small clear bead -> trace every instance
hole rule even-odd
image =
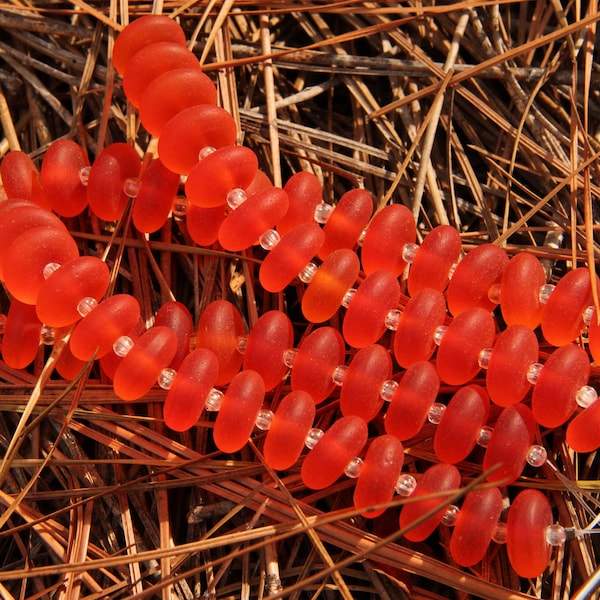
[[[157,380],[159,385],[162,389],[169,390],[171,387],[177,373],[174,369],[170,368],[163,368],[160,373]]]
[[[394,394],[399,384],[393,380],[385,380],[382,384],[379,392],[382,399],[387,402],[391,402]]]
[[[583,408],[587,408],[597,401],[598,397],[597,391],[592,387],[587,385],[582,387],[577,391],[576,396],[576,401],[579,406]]]
[[[419,245],[415,243],[408,243],[403,246],[402,251],[402,258],[405,262],[409,264],[413,262],[417,252],[419,248]]]
[[[498,522],[492,536],[493,541],[499,544],[505,544],[507,535],[507,528],[506,523],[502,522]]]
[[[549,545],[556,546],[560,546],[564,544],[567,538],[567,533],[564,527],[557,523],[547,526],[545,533],[545,537],[546,541]]]
[[[492,303],[496,304],[500,304],[501,285],[500,283],[492,284],[488,290],[488,298]]]
[[[368,230],[368,227],[367,227],[362,230],[357,243],[358,243],[359,246],[362,246]]]
[[[413,494],[413,493],[416,488],[417,484],[415,477],[409,474],[401,474],[397,480],[395,485],[395,489],[396,493],[403,497],[407,497]]]
[[[304,443],[307,448],[312,450],[318,443],[324,434],[323,430],[316,428],[311,428],[307,434]]]
[[[488,367],[492,352],[492,348],[486,347],[488,348],[483,348],[480,352],[478,356],[478,362],[479,366],[483,369],[487,369]]]
[[[132,198],[136,198],[139,192],[141,185],[141,179],[134,177],[128,177],[124,182],[123,187],[123,191],[128,197]]]
[[[222,402],[224,394],[220,391],[214,388],[213,387],[208,394],[205,400],[205,409],[209,412],[216,412],[220,409]]]
[[[355,457],[346,465],[344,472],[347,477],[352,478],[358,478],[361,472],[363,465],[363,461],[360,457]]]
[[[551,284],[546,284],[540,287],[539,294],[539,302],[542,304],[546,304],[555,288],[555,286]]]
[[[47,345],[53,345],[55,338],[55,329],[52,327],[47,325],[43,325],[40,335],[40,340],[42,344]]]
[[[283,354],[283,363],[289,368],[293,368],[296,357],[297,357],[298,351],[297,349],[286,349]]]
[[[281,239],[280,234],[275,230],[271,229],[264,232],[259,238],[259,243],[262,248],[268,251],[272,250],[279,243]]]
[[[213,146],[205,146],[199,151],[198,156],[198,160],[201,161],[208,156],[216,151],[216,148]]]
[[[247,336],[239,336],[236,341],[236,347],[237,351],[241,354],[245,354],[244,353],[246,349],[248,340]]]
[[[442,518],[441,523],[446,526],[450,527],[455,525],[457,519],[460,511],[459,507],[455,505],[449,505],[446,510]]]
[[[440,346],[444,336],[448,328],[448,326],[441,325],[436,328],[433,335],[434,341],[437,346]]]
[[[428,421],[435,425],[439,424],[444,413],[447,407],[444,404],[435,402],[430,408],[428,412]]]
[[[297,277],[304,283],[307,284],[311,282],[318,269],[318,265],[313,262],[309,262],[300,272]]]
[[[343,297],[341,304],[346,308],[348,308],[356,292],[356,288],[350,288],[345,294]]]
[[[228,192],[226,199],[227,200],[227,204],[232,210],[236,209],[247,200],[247,195],[244,189],[240,188],[234,188]]]
[[[256,418],[255,424],[257,428],[263,431],[268,431],[271,427],[274,415],[273,411],[266,409],[261,409],[258,414]]]
[[[321,224],[325,224],[328,220],[334,210],[333,206],[322,202],[315,207],[314,214],[314,219],[317,223]]]
[[[547,451],[543,446],[539,445],[532,445],[528,450],[527,454],[526,459],[529,465],[536,467],[540,467],[546,462],[547,458]]]
[[[480,430],[477,437],[476,443],[481,447],[486,448],[489,444],[494,429],[488,426],[483,426]]]
[[[99,305],[96,299],[92,297],[85,297],[78,303],[77,307],[77,311],[80,316],[83,317],[87,316],[93,310]]]
[[[527,372],[526,376],[529,383],[533,385],[537,384],[540,374],[544,366],[540,363],[534,363],[529,366]]]
[[[48,279],[54,272],[58,270],[61,266],[59,263],[55,262],[51,262],[47,264],[44,267],[42,272],[44,279]]]
[[[91,172],[91,166],[85,166],[80,169],[79,173],[79,177],[80,181],[83,186],[87,186],[88,185],[90,170]]]
[[[595,311],[595,307],[593,306],[588,306],[583,313],[582,316],[584,323],[588,328],[590,324]]]
[[[114,342],[113,346],[113,350],[116,355],[120,357],[125,357],[129,352],[133,348],[134,342],[131,337],[127,336],[121,336]]]
[[[392,309],[386,314],[384,323],[387,329],[394,331],[396,331],[398,327],[399,322],[402,312],[398,309]]]
[[[348,369],[348,366],[344,365],[338,365],[334,370],[332,374],[332,379],[335,384],[339,386],[343,386],[344,379]]]
[[[172,205],[172,213],[174,217],[179,218],[184,217],[187,213],[189,207],[189,203],[188,199],[184,196],[177,195],[175,198]]]

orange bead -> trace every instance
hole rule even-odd
[[[9,308],[5,324],[1,347],[3,359],[7,366],[16,369],[22,369],[28,366],[36,357],[40,343],[40,337],[42,329],[42,324],[37,317],[35,306],[23,303],[13,299]]]
[[[600,446],[600,401],[596,401],[573,418],[567,426],[566,435],[567,444],[576,452],[583,453],[588,453],[596,451]]]
[[[170,301],[162,305],[157,312],[155,318],[155,325],[163,325],[168,327],[173,330],[177,337],[177,350],[175,355],[169,365],[172,369],[178,370],[183,360],[190,353],[190,342],[194,327],[191,314],[188,308],[180,302]]]
[[[319,181],[315,175],[307,171],[301,171],[291,176],[289,180],[285,183],[284,188],[289,198],[289,207],[288,211],[284,217],[278,224],[278,230],[282,236],[301,224],[314,223],[313,219],[316,206],[322,202],[322,187]]]
[[[21,151],[11,151],[4,158],[0,164],[0,176],[5,193],[8,198],[20,198],[30,200],[46,210],[51,210],[51,205],[42,188],[40,180],[40,175],[37,168],[30,157],[25,153]]]
[[[72,353],[69,345],[67,344],[62,349],[56,363],[56,371],[62,378],[68,381],[72,381],[74,379],[81,373],[87,363],[75,357]],[[59,339],[64,334],[64,330],[60,329],[56,331],[56,339]]]
[[[226,216],[225,205],[222,205],[210,208],[205,208],[193,205],[189,205],[186,214],[186,223],[188,232],[193,241],[200,246],[209,246],[215,243],[218,239],[218,232],[222,223]]]

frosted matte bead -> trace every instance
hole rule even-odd
[[[593,358],[596,363],[600,362],[600,326],[595,309],[590,318],[588,330],[588,348]],[[0,267],[1,265],[1,257],[0,259]]]
[[[51,205],[42,188],[40,180],[40,175],[34,162],[25,152],[15,150],[10,152],[5,156],[0,164],[0,176],[7,198],[15,198],[31,200],[35,205],[46,210],[51,210]]]
[[[405,530],[404,537],[410,541],[416,542],[425,540],[435,529],[443,517],[447,507],[443,495],[419,500],[405,504],[402,508],[399,521],[400,529]],[[460,473],[453,465],[437,464],[427,469],[419,481],[415,491],[411,496],[411,500],[447,491],[458,489],[460,485]],[[434,515],[413,526],[416,521],[436,507],[440,508]]]
[[[407,283],[409,294],[413,296],[424,289],[428,288],[443,292],[448,283],[450,270],[453,264],[458,260],[461,249],[461,237],[455,228],[447,225],[441,225],[433,229],[425,238],[423,242],[416,252],[409,271]]]
[[[352,458],[360,453],[368,438],[368,429],[364,420],[356,416],[347,416],[339,419],[325,432],[317,445],[304,459],[301,469],[302,482],[310,489],[323,489],[333,484],[344,472],[345,467]]]
[[[581,348],[573,344],[569,344],[556,349],[550,356],[546,362],[533,391],[531,405],[534,417],[538,423],[544,427],[558,427],[567,421],[577,408],[576,398],[577,392],[582,386],[587,384],[590,374],[590,363],[587,353]]]
[[[494,310],[495,304],[488,298],[488,291],[491,286],[500,282],[503,271],[509,261],[507,254],[503,249],[492,244],[483,244],[470,251],[459,263],[449,283],[446,296],[449,311],[455,317],[469,308],[478,307],[487,311]]]
[[[382,435],[375,438],[370,445],[366,453],[354,492],[353,499],[355,508],[366,509],[371,506],[388,503],[392,500],[396,483],[404,461],[404,449],[401,442],[392,435]],[[375,518],[385,512],[385,507],[374,510],[367,510],[361,514],[368,518]]]
[[[410,209],[403,205],[397,204],[392,204],[385,207],[375,215],[369,225],[362,244],[361,258],[363,269],[367,275],[376,271],[383,269],[390,271],[394,276],[399,277],[407,266],[402,254],[403,245],[415,242],[416,230],[414,218]]]
[[[4,327],[1,349],[4,362],[10,367],[16,369],[23,369],[34,360],[38,351],[42,327],[35,310],[35,306],[23,303],[13,298],[9,308]]]
[[[307,171],[301,171],[291,176],[284,185],[284,189],[288,195],[289,199],[289,207],[288,211],[278,225],[278,229],[282,235],[286,234],[299,225],[313,222],[315,208],[322,202],[322,187],[319,181],[315,175]]]
[[[193,324],[192,317],[189,310],[184,304],[174,301],[169,301],[162,305],[156,313],[155,321],[155,325],[163,325],[168,327],[173,330],[177,337],[177,350],[175,355],[169,365],[175,369],[178,370],[184,359],[189,353],[190,349],[190,342],[193,332]]]
[[[535,578],[541,575],[547,567],[551,554],[551,547],[546,540],[546,530],[552,523],[552,514],[549,502],[545,495],[534,489],[525,489],[519,493],[513,501],[509,510],[507,524],[507,550],[510,564],[518,575],[525,578]]]
[[[71,381],[81,373],[86,366],[85,362],[80,360],[73,356],[68,345],[65,345],[62,349],[56,363],[56,371],[64,380]],[[62,339],[65,333],[65,329],[59,329],[57,333],[57,338]]]
[[[113,348],[103,356],[100,359],[100,367],[102,372],[108,379],[113,380],[117,369],[125,359],[115,353],[113,343]],[[146,328],[141,318],[140,318],[129,332],[126,337],[130,338],[132,345],[146,330]],[[85,322],[85,319],[79,322]]]
[[[246,443],[254,428],[257,415],[263,402],[265,394],[265,388],[262,378],[257,372],[250,370],[244,370],[233,377],[224,395],[221,406],[215,421],[213,433],[214,441],[219,450],[230,453],[240,450]]]
[[[209,246],[217,242],[219,229],[226,215],[224,206],[218,206],[210,208],[205,208],[189,204],[186,216],[186,221],[188,232],[195,243],[201,246]]]
[[[595,402],[577,415],[569,422],[566,432],[566,440],[568,445],[576,452],[585,453],[596,451],[600,446],[600,402]]]

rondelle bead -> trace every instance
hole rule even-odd
[[[446,305],[444,296],[440,291],[430,288],[424,288],[416,293],[408,302],[402,312],[394,337],[394,355],[399,365],[406,369],[416,362],[430,359],[436,348],[434,337],[435,330],[444,323],[446,312]]]
[[[354,506],[359,509],[367,509],[375,505],[384,504],[391,501],[393,497],[396,483],[404,461],[404,449],[402,443],[393,435],[380,435],[373,440],[366,453],[360,474],[357,481],[353,497]],[[367,510],[361,514],[367,518],[376,518],[385,512],[386,508],[379,508],[375,510]]]
[[[375,215],[368,227],[362,244],[361,259],[364,272],[368,275],[378,270],[385,269],[391,272],[395,277],[399,277],[407,265],[402,255],[403,245],[410,243],[414,243],[416,238],[416,228],[414,218],[410,209],[403,205],[397,204],[392,204],[385,207]]]
[[[575,452],[586,453],[595,452],[600,446],[600,402],[596,401],[574,417],[569,423],[566,430],[566,439],[567,443]]]
[[[381,345],[374,344],[362,348],[354,355],[345,374],[340,394],[340,408],[343,415],[358,415],[367,422],[371,421],[379,412],[384,401],[380,394],[381,384],[390,378],[392,373],[392,362],[388,351]]]
[[[10,367],[16,369],[22,369],[28,366],[36,357],[40,343],[40,337],[42,329],[42,324],[37,317],[35,306],[12,299],[4,326],[1,348],[3,360]]]
[[[575,340],[580,334],[584,328],[583,314],[587,307],[593,303],[590,271],[584,266],[571,271],[561,278],[552,293],[545,307],[541,320],[542,335],[547,342],[554,346],[562,346]],[[600,279],[596,277],[596,287],[600,290]]]
[[[407,283],[409,294],[413,296],[424,289],[431,288],[443,293],[448,283],[450,271],[453,265],[458,261],[461,249],[461,239],[457,229],[448,225],[441,225],[431,230],[419,247],[410,268]]]
[[[218,239],[218,234],[220,227],[226,216],[225,207],[224,205],[209,208],[205,208],[193,205],[189,205],[186,214],[186,223],[188,232],[193,241],[200,246],[209,246],[215,243]]]
[[[530,384],[527,378],[528,367],[539,360],[539,345],[536,336],[530,328],[525,325],[515,324],[507,327],[497,338],[490,356],[486,374],[486,387],[491,400],[499,406],[507,406],[521,401],[530,389]]]
[[[199,348],[186,355],[178,368],[176,376],[166,397],[163,412],[165,423],[169,428],[175,431],[186,431],[196,424],[204,407],[204,401],[215,384],[219,368],[217,358],[213,352],[204,348]]]
[[[143,321],[140,317],[133,327],[123,335],[111,341],[111,347],[108,352],[101,357],[99,361],[101,370],[106,377],[112,381],[118,368],[124,360],[124,356],[117,354],[117,349],[125,338],[129,339],[131,348],[135,343],[135,341],[147,330]],[[87,318],[81,321],[77,324],[76,329],[82,323],[87,322]],[[95,316],[96,309],[90,314]],[[105,301],[104,301],[98,305],[99,309]]]
[[[524,325],[533,330],[540,324],[544,306],[539,299],[540,288],[546,283],[546,277],[544,269],[541,263],[533,254],[526,252],[521,252],[512,257],[503,271],[500,286],[500,307],[504,321],[509,325],[519,324]]]
[[[343,339],[338,330],[332,327],[321,327],[311,332],[300,344],[294,362],[290,380],[292,391],[303,390],[310,394],[316,404],[320,403],[330,395],[336,385],[332,379],[332,372],[339,364],[344,362],[345,354],[345,347]]]
[[[254,428],[255,421],[264,399],[265,393],[265,388],[262,377],[256,372],[252,370],[244,370],[233,377],[225,393],[214,425],[213,436],[215,444],[222,452],[232,453],[241,449],[246,443]]]
[[[450,313],[455,317],[469,308],[478,307],[489,312],[494,309],[497,303],[489,299],[488,294],[491,286],[499,283],[504,269],[509,261],[508,254],[501,248],[492,244],[483,244],[470,251],[458,264],[448,286],[447,293],[447,302]]]
[[[484,308],[472,307],[460,313],[451,323],[445,333],[438,348],[436,366],[441,380],[451,385],[461,385],[466,383],[474,377],[480,369],[478,361],[480,351],[484,348],[492,346],[495,338],[495,322],[490,312]]]
[[[404,505],[400,513],[399,525],[402,530],[410,527],[404,534],[405,538],[413,542],[423,541],[434,531],[441,521],[448,505],[443,496],[431,497],[413,502],[412,499],[417,499],[422,497],[458,489],[460,487],[461,477],[457,468],[453,465],[440,463],[432,466],[427,469],[419,480],[415,491],[411,497],[411,502]],[[415,522],[436,507],[440,508],[435,514],[418,524],[411,526]]]
[[[456,520],[450,541],[450,552],[453,559],[459,566],[470,567],[481,561],[485,556],[499,519],[503,506],[502,495],[497,486],[485,489],[473,490],[466,495],[460,511]]]
[[[344,318],[342,329],[345,341],[352,347],[359,348],[377,342],[386,330],[385,317],[390,310],[396,308],[400,299],[400,286],[396,277],[390,272],[386,270],[380,270],[372,273],[361,283],[352,300]]]
[[[184,304],[174,301],[170,301],[163,304],[156,313],[155,320],[155,325],[163,325],[172,329],[175,333],[177,337],[177,350],[175,355],[169,365],[169,366],[178,371],[183,360],[190,353],[190,342],[194,327],[192,317],[189,310]]]
[[[302,299],[302,311],[304,316],[309,322],[320,323],[330,319],[337,312],[346,293],[356,280],[360,269],[360,262],[355,252],[348,249],[340,249],[332,252],[323,262],[306,289]]]
[[[433,447],[436,455],[443,463],[455,464],[467,458],[476,444],[479,432],[486,422],[489,414],[490,403],[486,393],[482,387],[475,385],[468,385],[458,390],[448,404],[435,431]]]
[[[511,504],[508,514],[506,534],[506,541],[509,560],[512,567],[519,576],[525,578],[535,578],[541,575],[546,568],[550,559],[552,546],[546,541],[546,529],[552,525],[553,520],[549,501],[543,493],[535,489],[524,489],[517,495]]]
[[[271,426],[266,436],[263,449],[263,454],[268,465],[275,470],[286,470],[295,464],[303,450],[306,436],[314,421],[316,411],[314,399],[306,392],[302,390],[289,392],[280,402],[275,412]]]
[[[169,365],[177,350],[177,336],[170,328],[163,326],[156,326],[149,329],[138,338],[130,352],[121,361],[114,374],[113,385],[115,393],[123,400],[135,400],[145,395],[155,383],[161,371]]]
[[[243,368],[257,371],[263,379],[266,391],[273,389],[280,382],[287,371],[287,367],[283,361],[283,353],[293,346],[293,328],[289,318],[284,312],[273,310],[263,314],[256,322],[249,333],[243,358]]]
[[[309,488],[315,490],[323,489],[331,485],[343,474],[346,467],[352,458],[360,454],[368,438],[368,427],[364,420],[356,416],[345,416],[340,418],[326,431],[317,444],[304,459],[301,469],[302,482]]]
[[[288,211],[278,224],[278,229],[282,236],[291,231],[299,225],[314,223],[313,217],[316,206],[322,202],[322,187],[318,179],[313,173],[306,171],[301,171],[291,176],[285,184],[283,188],[288,195],[289,199],[289,206]]]
[[[531,406],[536,421],[544,427],[558,427],[567,421],[577,408],[576,398],[577,390],[587,384],[590,374],[590,363],[587,353],[580,347],[573,344],[569,344],[556,349],[547,360],[539,376],[533,391]]]
[[[0,176],[5,193],[8,198],[18,198],[30,200],[37,205],[46,210],[51,210],[51,204],[46,196],[41,184],[40,178],[40,174],[32,159],[24,152],[18,150],[14,150],[5,155],[0,165]]]
[[[56,363],[56,371],[61,377],[67,381],[71,381],[80,374],[86,364],[86,362],[79,359],[73,355],[69,346],[67,343],[62,349]],[[60,339],[64,334],[65,329],[60,329],[56,331],[56,339]]]
[[[420,361],[412,365],[407,369],[394,392],[390,405],[385,416],[384,424],[386,432],[395,436],[402,441],[412,438],[421,430],[427,418],[429,410],[436,399],[439,389],[440,381],[434,366],[430,362]]]

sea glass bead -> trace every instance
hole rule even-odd
[[[288,203],[288,197],[282,188],[270,187],[249,195],[245,202],[227,216],[219,228],[218,239],[223,248],[230,251],[240,251],[250,247],[257,241],[261,234],[275,226],[287,211]]]
[[[436,348],[434,337],[435,330],[444,323],[446,312],[446,305],[444,297],[440,291],[430,288],[425,288],[418,291],[408,302],[402,312],[394,337],[394,355],[399,365],[406,369],[416,362],[430,359]]]
[[[203,162],[208,156],[200,159],[200,155],[205,153],[206,148],[217,149],[234,145],[236,141],[237,129],[233,117],[225,110],[212,104],[201,104],[182,110],[163,125],[158,144],[158,153],[165,166],[174,172],[186,175],[192,171],[199,161]],[[202,177],[211,174],[210,163],[203,175],[199,175],[198,187],[200,188]],[[197,192],[201,196],[201,189]],[[237,160],[234,155],[233,161]],[[216,162],[215,167],[220,165]],[[221,204],[225,203],[224,198]]]
[[[504,321],[509,325],[522,324],[533,330],[540,324],[544,306],[539,300],[539,290],[546,282],[546,277],[544,269],[541,263],[532,253],[522,252],[512,257],[503,271],[500,286],[500,307]]]
[[[551,295],[545,307],[541,320],[542,334],[547,342],[554,346],[562,346],[575,340],[580,334],[584,328],[583,314],[587,307],[593,303],[590,271],[584,266],[571,271],[561,278]],[[600,290],[600,279],[596,277],[596,287]]]
[[[141,162],[134,148],[125,143],[118,142],[107,146],[96,158],[90,170],[87,187],[87,196],[90,208],[97,217],[106,221],[114,221],[119,219],[126,205],[128,198],[123,189],[125,181],[129,178],[137,178],[140,172]]]
[[[483,470],[487,471],[497,466],[499,467],[487,476],[487,481],[496,482],[500,485],[510,485],[520,476],[525,466],[528,450],[533,440],[535,432],[535,422],[530,409],[522,404],[514,404],[503,409],[497,420],[483,459]]]
[[[355,281],[358,275],[360,267],[359,259],[354,251],[347,249],[340,249],[332,252],[323,262],[306,289],[302,301],[302,311],[304,316],[309,322],[320,323],[329,319],[337,312],[347,291]]]
[[[168,16],[151,14],[143,16],[135,20],[124,28],[115,41],[112,58],[115,68],[122,76],[131,57],[145,46],[158,42],[170,42],[185,46],[186,42],[185,35],[180,25]]]
[[[333,484],[344,472],[346,466],[354,456],[359,455],[367,441],[368,435],[368,427],[364,420],[356,416],[345,416],[340,418],[324,433],[319,442],[304,459],[301,469],[302,482],[309,488],[315,490],[323,489]]]
[[[552,513],[548,499],[543,493],[535,489],[524,489],[516,496],[511,505],[508,513],[506,537],[507,550],[510,563],[512,567],[519,576],[525,578],[535,578],[541,575],[547,567],[551,554],[551,546],[546,540],[546,530],[553,522]]]
[[[566,435],[567,444],[576,452],[585,453],[595,452],[600,446],[600,402],[596,401],[573,418],[567,426]]]
[[[278,292],[284,289],[299,273],[302,269],[318,251],[324,240],[323,230],[314,223],[309,222],[300,224],[285,234],[277,245],[268,254],[261,265],[259,273],[260,282],[264,289],[271,292]],[[280,221],[277,226],[279,231]]]
[[[531,404],[534,417],[537,422],[544,427],[557,427],[566,422],[577,408],[576,399],[577,390],[587,384],[590,374],[590,363],[587,353],[581,348],[573,344],[568,344],[556,349],[550,356],[544,365],[533,391]]]
[[[217,99],[216,87],[210,78],[197,67],[193,68],[182,67],[173,69],[163,73],[154,79],[145,89],[141,96],[139,110],[140,120],[145,129],[152,135],[160,136],[166,123],[182,111],[191,107],[201,105],[216,105]]]
[[[594,362],[599,363],[600,361],[600,324],[595,308],[590,315],[590,318],[588,332],[588,348],[593,358]],[[0,268],[1,266],[1,257],[0,259]]]
[[[412,365],[407,369],[394,392],[391,402],[386,414],[384,423],[386,432],[395,436],[402,441],[412,438],[421,430],[427,418],[428,413],[438,394],[440,382],[435,367],[430,363],[423,360]]]
[[[54,327],[63,327],[73,324],[81,318],[78,308],[83,298],[93,298],[97,301],[104,295],[109,285],[110,275],[109,269],[103,261],[93,256],[80,256],[64,264],[44,281],[39,290],[36,300],[36,309],[38,317],[44,324]]]
[[[193,205],[189,205],[186,214],[186,219],[187,231],[194,242],[200,246],[209,246],[215,243],[218,239],[218,232],[221,225],[226,216],[224,205],[209,208],[205,208]]]
[[[224,146],[201,160],[190,172],[185,185],[186,194],[190,203],[207,208],[225,204],[227,200],[227,194],[232,190],[237,188],[244,189],[251,183],[256,174],[258,166],[258,160],[254,152],[248,148],[241,146]]]
[[[283,362],[283,355],[285,351],[293,346],[293,329],[289,318],[285,313],[275,310],[265,312],[257,321],[249,333],[243,358],[243,368],[257,371],[263,379],[267,392],[280,383],[287,370],[286,366]]]
[[[111,351],[114,341],[132,330],[140,318],[140,308],[136,299],[130,295],[119,294],[102,301],[95,309],[76,325],[71,335],[69,343],[72,352],[78,359],[86,361],[90,359],[97,350],[96,357],[100,358]]]
[[[81,213],[87,205],[87,191],[80,178],[80,171],[88,166],[88,161],[84,151],[80,145],[71,140],[64,139],[53,142],[46,152],[42,162],[41,171],[41,182],[48,201],[55,212],[65,217],[72,217]]]
[[[515,324],[506,328],[497,338],[488,363],[486,375],[486,387],[491,400],[499,406],[507,406],[521,401],[530,389],[530,384],[526,377],[530,365],[537,362],[539,357],[539,345],[536,336],[530,328],[525,325]]]
[[[52,226],[34,228],[18,236],[7,249],[4,255],[3,276],[7,288],[14,297],[23,302],[34,305],[40,289],[45,281],[44,274],[44,268],[49,264],[54,263],[62,265],[78,257],[78,250],[77,245],[66,229]]]
[[[352,249],[356,244],[371,215],[373,208],[373,198],[369,192],[359,189],[355,189],[347,192],[340,198],[331,216],[324,227],[325,241],[319,252],[319,258],[324,259],[332,252],[340,248]]]
[[[344,318],[342,329],[344,338],[349,345],[356,348],[363,347],[376,342],[386,330],[385,317],[390,310],[396,308],[400,299],[400,288],[398,280],[390,271],[380,270],[372,273],[362,282],[353,298]]]
[[[441,225],[431,230],[418,249],[409,271],[407,283],[409,294],[413,296],[423,289],[430,288],[443,292],[447,285],[451,268],[458,261],[461,249],[461,239],[457,229],[448,225]]]
[[[343,415],[358,415],[367,422],[371,421],[379,412],[383,403],[383,399],[380,394],[381,385],[385,381],[390,379],[392,372],[392,363],[388,351],[381,345],[373,344],[360,349],[353,357],[345,374],[340,394],[340,408]]]
[[[23,369],[34,360],[39,348],[42,325],[37,316],[35,306],[13,299],[10,305],[4,327],[1,349],[3,359],[7,366],[16,369]]]
[[[289,206],[288,211],[278,224],[278,229],[282,236],[288,233],[301,224],[313,223],[313,216],[316,206],[322,202],[322,185],[313,173],[306,171],[301,171],[291,176],[285,184],[283,188],[288,195],[289,201]]]
[[[407,266],[402,254],[403,245],[410,243],[414,243],[416,238],[416,228],[413,214],[406,206],[398,204],[392,204],[383,208],[372,220],[368,227],[362,244],[361,259],[364,272],[368,275],[378,270],[385,269],[391,272],[395,277],[399,277]]]
[[[492,244],[484,244],[473,249],[459,262],[447,288],[447,302],[450,313],[455,317],[469,308],[478,307],[490,311],[494,309],[497,303],[493,302],[488,296],[489,288],[500,283],[503,271],[509,261],[508,255],[503,249]]]
[[[488,310],[478,307],[471,307],[460,313],[451,323],[445,333],[438,349],[436,365],[441,380],[451,385],[461,385],[471,380],[480,369],[478,362],[479,354],[482,349],[493,345],[495,334],[495,322],[491,314]]]
[[[115,352],[115,347],[119,345],[123,338],[121,337],[112,340],[110,349],[100,358],[99,363],[103,374],[110,380],[114,380],[116,371],[125,358]],[[146,330],[145,324],[141,318],[135,324],[133,328],[123,334],[130,340],[132,347],[135,342]],[[97,309],[89,314],[95,316],[98,310],[105,301],[99,304]],[[87,318],[81,321],[77,324],[76,329],[82,323],[87,322]]]
[[[51,205],[42,188],[39,172],[32,159],[24,152],[19,150],[15,150],[10,152],[5,156],[0,164],[0,176],[5,193],[8,198],[20,198],[30,200],[41,207],[47,210],[51,210]]]
[[[67,343],[62,349],[57,359],[55,367],[58,374],[66,381],[71,381],[79,375],[86,366],[86,362],[79,359],[72,354],[70,347]],[[56,331],[56,339],[61,339],[65,331],[63,328]]]
[[[387,503],[392,500],[396,483],[404,461],[404,449],[402,443],[393,435],[381,435],[374,439],[367,450],[359,477],[354,491],[353,500],[354,506],[359,509],[367,509],[373,506]],[[366,510],[362,513],[365,518],[376,518],[385,512],[385,507],[372,510]]]
[[[317,405],[330,395],[335,386],[331,376],[335,368],[345,360],[345,347],[343,339],[338,330],[332,327],[321,327],[311,332],[300,344],[295,358],[290,380],[292,391],[303,390],[310,394]]]
[[[170,301],[163,304],[156,313],[155,320],[155,325],[163,325],[168,327],[174,331],[177,337],[177,350],[175,355],[169,365],[173,369],[178,370],[182,362],[190,351],[190,341],[194,330],[192,317],[188,308],[182,303],[175,301]]]
[[[199,348],[185,356],[178,368],[176,376],[166,397],[163,412],[165,423],[169,428],[175,431],[186,431],[196,424],[204,407],[204,400],[214,385],[218,374],[218,363],[217,358],[213,352],[204,348]]]
[[[262,377],[256,372],[252,370],[244,370],[233,377],[225,393],[214,425],[213,436],[215,444],[221,451],[231,453],[240,450],[246,443],[254,428],[255,421],[264,399],[265,393],[265,388]]]
[[[455,464],[467,458],[475,446],[478,434],[488,418],[490,405],[487,395],[484,389],[476,385],[468,385],[458,390],[451,399],[442,415],[434,436],[434,451],[440,461],[451,464]]]
[[[450,552],[453,559],[459,566],[470,567],[481,561],[484,557],[488,548],[498,522],[503,506],[502,495],[497,486],[485,489],[473,490],[466,495],[455,524],[450,542]]]
[[[281,401],[275,412],[271,426],[266,436],[263,449],[263,454],[268,465],[275,470],[286,470],[295,464],[304,448],[305,438],[313,423],[316,411],[314,399],[308,393],[302,390],[289,392]]]
[[[156,326],[149,329],[138,338],[130,352],[122,360],[114,373],[113,384],[115,393],[123,400],[135,400],[145,395],[155,383],[161,371],[169,365],[177,350],[177,336],[170,328],[163,326]]]
[[[447,503],[443,496],[436,496],[408,503],[402,507],[399,521],[400,529],[405,530],[404,537],[410,541],[417,542],[425,540],[435,529],[443,517],[447,507]],[[415,491],[410,500],[459,489],[461,478],[458,469],[453,465],[440,463],[432,466],[427,469],[419,480]],[[438,506],[439,510],[430,517],[414,526],[411,525]]]

